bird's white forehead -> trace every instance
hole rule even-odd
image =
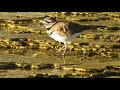
[[[46,28],[50,28],[57,22],[52,23],[48,23],[47,22],[43,23],[45,27]]]

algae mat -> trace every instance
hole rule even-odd
[[[120,13],[118,12],[62,12],[0,12],[0,77],[3,78],[116,78],[120,77]],[[64,57],[55,53],[55,50],[60,47],[64,44],[59,42],[55,41],[46,34],[45,29],[41,23],[40,20],[42,20],[45,16],[46,15],[47,15],[55,17],[59,20],[66,20],[78,23],[85,30],[70,44],[69,44],[66,52],[66,56]]]

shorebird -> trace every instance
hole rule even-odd
[[[63,54],[64,56],[67,48],[67,44],[71,43],[71,41],[75,38],[81,34],[79,33],[83,31],[81,25],[78,24],[73,22],[65,21],[60,21],[56,20],[56,18],[48,16],[46,17],[45,17],[43,21],[42,22],[42,23],[45,27],[47,29],[47,33],[50,37],[59,42],[63,42],[64,44],[64,46],[57,50],[57,52],[61,52],[62,49],[64,49],[62,56]]]

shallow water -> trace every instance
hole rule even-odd
[[[55,53],[55,49],[53,50],[47,51],[43,51],[38,49],[32,50],[33,49],[21,50],[3,49],[1,47],[0,52],[0,62],[11,62],[24,63],[36,65],[41,63],[50,64],[67,64],[69,68],[70,67],[73,67],[87,69],[101,69],[106,67],[107,66],[120,66],[120,60],[119,53],[117,58],[105,57],[99,56],[94,56],[90,57],[86,55],[80,54],[79,52],[75,51],[71,51],[67,50],[66,55],[65,57],[56,55]],[[0,72],[0,77],[5,78],[21,78],[21,77],[25,78],[29,76],[30,75],[44,73],[48,73],[58,75],[62,75],[68,73],[74,73],[71,71],[67,70],[51,69],[33,70],[25,70],[17,69],[13,70],[9,69],[11,70],[4,70]],[[21,32],[23,33],[19,33],[11,32],[10,29],[12,28],[2,28],[1,26],[0,31],[0,37],[5,38],[24,38],[36,40],[48,40],[55,41],[46,34],[28,33]],[[35,18],[46,15],[51,15],[54,13],[48,12],[22,12],[14,13],[0,12],[0,19],[6,19],[15,20],[20,18],[16,18],[16,16],[21,15],[21,18],[19,19],[30,18]],[[81,22],[77,22],[84,25],[86,24],[91,25],[100,25],[115,26],[120,27],[119,21],[111,19],[109,20],[91,21]],[[73,43],[80,42],[87,42],[91,44],[106,45],[119,45],[120,43],[120,42],[107,42],[101,39],[99,40],[95,40],[87,38],[79,39],[81,38],[76,38],[73,42]],[[81,33],[84,34],[102,35],[101,34],[104,36],[107,35],[120,35],[120,31],[118,30],[117,30],[113,32],[108,31],[106,32],[98,32],[90,30],[88,30]],[[98,13],[97,13],[92,16],[65,16],[69,19],[70,17],[74,19],[74,17],[79,19],[80,18],[85,19],[89,19],[89,17],[93,19],[96,18],[105,17],[101,15],[104,14],[104,11],[102,14]],[[39,24],[36,24],[32,23],[25,26],[36,31],[42,30],[45,28]],[[118,13],[114,13],[118,15],[119,15],[119,11]],[[79,72],[80,75],[83,72]],[[113,79],[114,77],[113,75],[113,77],[111,76]]]

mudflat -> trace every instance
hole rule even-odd
[[[118,12],[0,12],[0,78],[119,78],[120,76],[120,13]],[[83,26],[84,30],[77,38],[73,40],[71,44],[68,45],[65,58],[61,55],[57,55],[55,52],[56,49],[64,45],[64,44],[56,41],[49,37],[46,33],[45,29],[41,23],[39,22],[46,16],[44,15],[49,15],[55,17],[60,20],[67,20],[73,22],[75,22]],[[88,27],[90,28],[86,28],[86,26]]]

